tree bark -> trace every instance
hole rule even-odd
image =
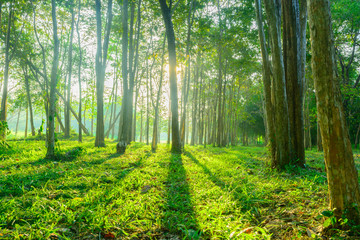
[[[21,105],[18,112],[18,114],[17,119],[15,132],[15,136],[17,136],[19,122],[21,110]]]
[[[27,102],[29,107],[30,113],[30,120],[31,132],[32,136],[35,136],[35,131],[33,117],[32,105],[30,91],[29,81],[29,77],[26,73],[25,78],[25,84],[27,95]]]
[[[312,61],[312,65],[317,105],[318,116],[324,150],[324,154],[327,173],[327,178],[329,191],[330,209],[334,209],[334,213],[337,218],[346,218],[352,221],[356,224],[360,223],[359,214],[360,195],[357,170],[355,166],[352,150],[342,104],[339,85],[335,71],[335,56],[333,43],[330,8],[330,4],[328,0],[308,0],[309,20],[309,26],[311,39]]]
[[[9,52],[10,48],[10,40],[11,28],[13,16],[13,8],[12,10],[13,5],[11,1],[8,19],[8,23],[6,32],[5,45],[5,59],[4,76],[3,89],[1,101],[0,117],[0,121],[7,121],[7,105],[8,85],[9,71],[10,59],[11,61]],[[2,132],[0,132],[0,138],[6,139],[6,130]]]
[[[360,146],[359,142],[360,132],[360,124],[359,124],[356,135],[355,142],[355,146],[354,147],[355,149],[358,148],[358,144],[360,149]]]
[[[56,100],[57,73],[59,62],[59,41],[57,31],[56,7],[55,0],[51,0],[52,12],[53,34],[54,47],[54,51],[52,67],[51,76],[50,88],[49,111],[49,115],[47,121],[47,149],[46,158],[50,159],[55,157],[55,134],[54,136],[55,129],[55,124]]]
[[[200,53],[198,53],[196,71],[194,81],[193,96],[192,123],[192,130],[190,144],[192,146],[194,146],[196,137],[196,133],[197,119],[196,120],[197,115],[197,111],[198,99],[197,101],[198,95],[198,90],[199,68],[200,63],[199,63],[201,58]]]
[[[219,32],[218,53],[218,65],[219,63],[218,70],[218,100],[217,121],[216,142],[216,144],[219,148],[221,146],[223,130],[223,124],[222,120],[223,116],[222,110],[223,112],[222,105],[222,82],[223,84],[222,67],[223,63],[222,58],[222,28],[221,17],[220,4],[219,0],[217,2],[218,13],[219,27]],[[214,143],[215,145],[215,140]]]
[[[319,152],[323,151],[323,146],[322,141],[320,128],[319,119],[317,121],[317,151],[319,151]]]
[[[279,0],[265,0],[265,7],[268,19],[270,30],[269,34],[272,42],[272,53],[273,73],[274,81],[272,93],[274,97],[274,112],[275,126],[282,126],[275,129],[276,130],[275,135],[276,152],[271,164],[275,168],[282,169],[290,163],[290,142],[289,123],[287,99],[285,84],[285,78],[283,57],[281,47],[281,8]]]
[[[128,143],[129,126],[131,130],[130,118],[129,114],[130,112],[129,105],[130,96],[129,92],[130,90],[128,82],[128,0],[123,0],[122,11],[122,25],[123,29],[122,36],[122,68],[123,88],[122,111],[123,112],[122,117],[122,122],[121,127],[119,131],[120,138],[118,143],[116,147],[117,153],[121,154],[125,153],[126,148]]]
[[[81,16],[81,0],[79,0],[78,7],[78,20],[76,26],[77,35],[78,39],[79,53],[79,60],[78,73],[79,91],[79,112],[78,117],[79,115],[79,122],[78,120],[79,125],[78,127],[79,129],[78,135],[79,133],[78,140],[80,142],[82,142],[82,127],[81,129],[82,121],[81,117],[82,111],[82,93],[81,74],[82,55],[81,42],[79,29],[79,25]],[[84,117],[84,124],[85,122],[85,115]]]
[[[64,137],[69,138],[70,136],[71,125],[70,116],[71,95],[71,88],[72,68],[72,57],[74,28],[75,22],[75,14],[73,8],[74,0],[71,0],[70,2],[71,22],[70,38],[69,42],[68,63],[68,71],[67,92],[67,101],[65,111],[65,130]]]
[[[105,147],[104,119],[104,109],[103,102],[104,86],[106,65],[108,48],[110,33],[112,22],[112,0],[108,0],[107,19],[107,23],[106,23],[104,40],[102,46],[102,32],[101,9],[101,0],[96,0],[96,6],[97,38],[97,50],[95,62],[96,74],[96,85],[97,107],[97,117],[96,132],[95,147]]]
[[[160,6],[162,11],[162,15],[164,20],[168,42],[169,64],[170,89],[171,106],[172,118],[172,144],[171,151],[174,153],[181,153],[182,149],[181,148],[180,136],[179,132],[178,111],[178,99],[177,92],[176,69],[176,54],[175,37],[173,25],[171,18],[171,9],[167,5],[166,0],[159,0]]]
[[[303,72],[301,66],[306,67],[302,63],[301,58],[301,46],[300,42],[301,38],[300,34],[301,32],[299,9],[298,0],[282,0],[283,24],[283,40],[284,64],[286,87],[288,106],[290,133],[290,139],[291,161],[297,165],[304,167],[305,161],[304,136],[303,111],[303,100],[304,78],[302,78]],[[306,25],[306,18],[305,23]]]
[[[158,92],[157,93],[155,107],[155,116],[153,126],[153,132],[152,147],[151,145],[152,152],[155,152],[157,148],[158,138],[159,113],[159,109],[160,99],[162,86],[164,67],[164,60],[165,50],[166,34],[165,36],[162,48],[163,48],[161,64],[160,76]]]
[[[26,106],[26,116],[25,129],[25,133],[24,138],[27,138],[28,126],[28,106]]]

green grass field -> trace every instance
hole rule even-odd
[[[59,141],[61,156],[56,160],[44,159],[45,151],[44,141],[9,141],[12,149],[0,155],[0,239],[194,239],[307,239],[316,238],[328,218],[320,214],[328,207],[326,176],[322,153],[307,151],[307,162],[309,167],[305,169],[292,168],[280,173],[270,169],[266,161],[266,149],[262,147],[237,147],[221,148],[187,147],[183,155],[174,155],[169,152],[169,146],[162,144],[156,153],[152,153],[149,146],[134,142],[124,155],[115,154],[115,142],[107,142],[107,148],[94,148],[93,138],[86,138],[86,142],[80,144],[74,141]],[[345,232],[338,232],[337,237],[351,237]],[[360,154],[356,151],[355,157],[359,168]]]

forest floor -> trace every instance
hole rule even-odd
[[[43,141],[9,141],[12,149],[4,153],[0,153],[0,239],[196,239],[305,239],[318,238],[323,226],[332,223],[329,215],[325,167],[322,154],[313,150],[306,153],[308,167],[304,169],[294,167],[280,173],[269,168],[266,159],[266,147],[238,147],[219,148],[198,146],[194,147],[186,146],[184,154],[180,155],[170,154],[168,145],[161,144],[156,153],[152,153],[149,146],[139,143],[133,143],[124,155],[115,154],[115,142],[107,141],[107,148],[95,148],[93,138],[86,138],[85,142],[80,144],[75,141],[58,141],[61,154],[57,160],[44,159],[45,149]],[[338,237],[352,238],[347,232],[337,232]],[[360,154],[357,150],[355,157],[359,169],[360,166]]]

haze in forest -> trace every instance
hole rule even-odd
[[[360,133],[360,2],[355,0],[144,0],[0,0],[0,238],[15,239],[277,239],[359,238],[360,218],[359,161]]]

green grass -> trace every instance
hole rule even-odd
[[[168,145],[161,144],[156,153],[152,153],[149,146],[134,142],[123,156],[114,153],[116,142],[107,142],[107,148],[94,148],[94,138],[86,138],[86,142],[80,144],[75,141],[59,141],[61,156],[56,160],[44,159],[45,151],[44,141],[9,141],[12,149],[5,153],[0,154],[0,239],[169,239],[307,239],[309,230],[318,235],[325,219],[320,215],[328,206],[326,178],[322,153],[307,151],[307,161],[310,167],[306,169],[292,168],[280,173],[270,169],[266,161],[266,149],[261,147],[240,147],[220,148],[186,147],[185,153],[181,155],[170,154]],[[355,156],[359,168],[360,154],[356,151]]]

